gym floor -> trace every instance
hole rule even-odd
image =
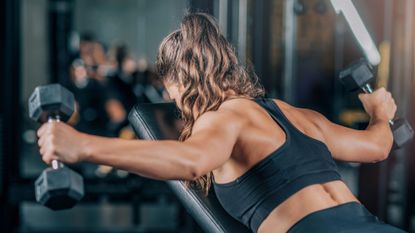
[[[103,136],[136,139],[127,119],[128,113],[136,103],[155,103],[169,101],[166,92],[158,81],[154,65],[158,48],[162,39],[176,28],[186,12],[207,12],[216,18],[222,31],[234,47],[241,62],[255,70],[270,97],[279,98],[295,106],[313,109],[323,114],[333,122],[362,130],[368,123],[368,119],[355,93],[348,93],[339,80],[339,72],[351,63],[364,57],[372,64],[376,80],[374,85],[386,87],[393,95],[397,103],[399,116],[407,119],[411,125],[415,125],[414,107],[415,97],[411,89],[415,86],[415,3],[411,0],[352,0],[359,19],[347,20],[346,10],[336,9],[336,0],[95,0],[3,0],[1,4],[2,50],[0,88],[0,220],[1,232],[118,232],[169,232],[194,233],[203,231],[173,193],[165,182],[152,180],[109,167],[83,163],[70,167],[84,177],[85,197],[71,210],[53,211],[35,202],[34,181],[46,167],[39,155],[36,132],[40,125],[29,118],[27,102],[36,86],[52,83],[60,83],[72,91],[76,100],[76,115],[70,119],[70,124],[80,131]],[[405,148],[391,152],[389,159],[377,164],[364,164],[337,162],[342,176],[352,191],[371,212],[387,223],[415,233],[415,163],[415,143],[409,143]],[[363,23],[363,28],[356,28],[359,20]],[[375,45],[368,50],[367,43]]]

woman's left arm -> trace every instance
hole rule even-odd
[[[186,180],[193,180],[219,167],[229,159],[245,120],[230,110],[222,109],[215,112],[209,112],[202,115],[194,124],[192,136],[183,142],[171,140],[152,141],[140,140],[129,140],[114,138],[107,138],[85,134],[77,131],[65,123],[57,122],[45,123],[38,131],[40,152],[44,161],[49,164],[52,160],[56,159],[66,163],[75,163],[83,161],[106,165],[129,171],[149,178],[165,180],[179,179]]]

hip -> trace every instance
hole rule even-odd
[[[404,233],[406,232],[393,226],[386,224],[373,215],[362,205],[356,202],[349,202],[311,213],[300,220],[291,227],[286,233],[304,233],[308,232],[329,233],[353,233],[357,232],[362,233]]]

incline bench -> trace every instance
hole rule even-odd
[[[166,181],[172,190],[189,213],[200,226],[203,231],[207,233],[247,233],[252,231],[227,214],[218,201],[213,191],[207,197],[200,191],[187,188],[183,182],[179,181]],[[180,121],[178,118],[179,114],[175,104],[171,103],[161,103],[157,104],[138,104],[132,109],[129,115],[129,120],[138,138],[146,140],[177,139],[179,135]]]

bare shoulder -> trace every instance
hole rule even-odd
[[[302,108],[295,107],[283,101],[279,100],[274,100],[277,105],[292,124],[299,130],[303,133],[315,139],[325,142],[324,132],[327,130],[330,123],[322,114],[316,111],[310,109]]]
[[[274,100],[274,101],[280,108],[283,112],[283,113],[292,117],[297,118],[302,118],[302,120],[307,121],[311,123],[320,128],[323,124],[327,123],[327,118],[322,114],[316,111],[309,109],[305,108],[301,108],[295,107],[281,100],[275,99]]]
[[[232,129],[243,127],[246,121],[246,117],[244,117],[242,109],[245,105],[249,104],[249,100],[233,99],[235,100],[229,100],[225,102],[220,106],[218,110],[214,111],[210,111],[206,112],[199,117],[196,121],[194,125],[194,129],[200,129],[209,127],[210,128],[215,127],[219,127],[223,129],[226,128],[234,128]]]

